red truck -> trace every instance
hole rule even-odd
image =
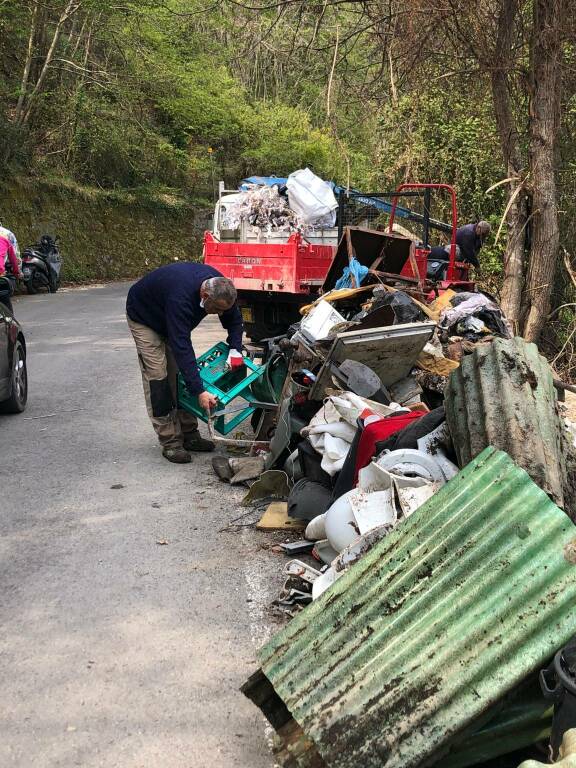
[[[299,319],[299,307],[317,296],[333,258],[338,240],[338,228],[317,230],[309,237],[287,230],[265,231],[242,222],[232,229],[227,222],[227,210],[237,203],[243,193],[239,191],[226,191],[221,182],[219,197],[215,210],[212,232],[204,232],[203,261],[233,280],[238,292],[238,299],[247,335],[256,340],[285,332],[288,326]]]
[[[456,263],[455,239],[457,211],[454,189],[444,184],[404,184],[392,193],[370,193],[348,192],[336,189],[339,201],[337,227],[315,231],[310,235],[278,230],[264,231],[239,221],[232,229],[227,228],[227,209],[237,203],[243,193],[239,191],[226,191],[221,182],[219,198],[215,208],[213,230],[204,234],[203,260],[233,280],[238,292],[238,299],[247,335],[255,341],[285,332],[289,325],[299,319],[299,308],[317,297],[330,269],[344,225],[367,225],[392,232],[395,217],[423,224],[423,236],[415,251],[416,261],[408,261],[401,270],[402,275],[426,280],[428,239],[431,230],[443,231],[452,244],[449,262],[443,279],[439,284],[440,290],[455,285],[474,290],[468,279],[468,266]],[[433,189],[450,193],[452,212],[451,226],[430,218],[430,197]],[[398,205],[399,198],[418,198],[424,199],[424,214]]]

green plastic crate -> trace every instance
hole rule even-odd
[[[219,342],[197,359],[201,379],[205,390],[218,398],[217,411],[224,409],[237,398],[247,401],[246,407],[227,420],[224,414],[213,421],[215,430],[224,435],[228,434],[258,409],[249,403],[258,399],[251,394],[251,385],[264,374],[267,365],[258,365],[248,358],[244,358],[245,368],[233,371],[226,364],[230,348],[225,342]],[[198,397],[189,393],[182,375],[178,374],[178,403],[180,408],[194,414],[204,422],[208,421],[207,412],[198,404]]]

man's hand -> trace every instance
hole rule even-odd
[[[214,407],[215,407],[218,401],[217,397],[210,393],[205,391],[198,395],[199,404],[204,410],[209,411]]]

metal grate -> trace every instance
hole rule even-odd
[[[437,208],[443,216],[445,212],[440,199],[432,201],[431,196],[422,191],[416,191],[363,193],[340,189],[338,193],[338,226],[340,239],[346,226],[357,226],[384,231],[388,228],[393,198],[397,198],[395,221],[406,229],[427,246],[431,229],[451,236],[452,226],[434,217]]]

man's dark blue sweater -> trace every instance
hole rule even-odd
[[[161,267],[149,273],[132,286],[128,293],[126,308],[128,317],[135,322],[147,326],[166,339],[191,394],[200,394],[204,388],[201,381],[191,340],[191,331],[207,316],[200,304],[200,288],[203,282],[213,277],[223,276],[215,268],[202,264],[183,262]],[[241,351],[243,326],[240,312],[236,304],[220,316],[221,325],[228,331],[227,343],[231,348]]]
[[[456,244],[460,246],[461,254],[461,261],[465,263],[469,263],[478,268],[480,265],[478,255],[481,249],[484,240],[476,233],[476,224],[472,223],[458,228],[456,232]]]

